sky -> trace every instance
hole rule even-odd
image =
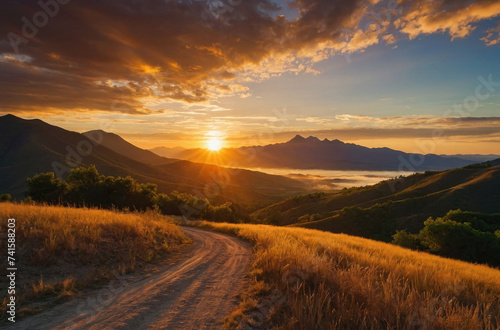
[[[500,2],[489,0],[390,0],[251,0],[186,1],[148,0],[45,0],[37,1],[1,0],[0,5],[0,115],[9,113],[25,118],[39,118],[51,124],[79,132],[100,129],[116,133],[144,149],[160,146],[206,147],[207,141],[220,140],[224,146],[260,145],[287,141],[297,134],[340,140],[372,147],[389,147],[409,152],[448,154],[500,154]]]

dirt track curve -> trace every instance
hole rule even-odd
[[[170,265],[146,278],[135,276],[122,277],[121,281],[81,298],[70,301],[16,323],[12,328],[21,329],[190,329],[205,329],[220,328],[223,320],[238,304],[237,294],[244,280],[250,255],[249,245],[236,238],[213,232],[192,228],[183,228],[184,232],[193,239],[194,245],[189,251],[189,255],[174,265]]]

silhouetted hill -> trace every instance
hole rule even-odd
[[[487,155],[477,154],[456,154],[454,155],[440,155],[441,157],[448,158],[453,157],[451,158],[456,158],[473,161],[476,162],[483,162],[490,161],[495,159],[499,159],[500,155],[492,154]]]
[[[396,171],[401,170],[410,171],[441,170],[462,167],[475,162],[471,160],[465,160],[453,157],[443,157],[432,154],[425,155],[415,154],[410,154],[387,148],[369,148],[336,140],[331,141],[327,139],[321,140],[311,136],[307,138],[297,135],[288,142],[262,146],[234,148],[227,148],[216,154],[203,149],[189,149],[177,153],[176,157],[187,160],[212,163],[218,165],[236,164],[243,167],[280,168],[338,170],[373,170]]]
[[[496,159],[489,162],[494,166],[499,166],[500,164],[500,158],[498,159]]]
[[[150,151],[139,148],[132,144],[128,142],[118,135],[113,133],[109,133],[102,130],[95,130],[81,133],[91,139],[96,139],[96,137],[102,138],[100,144],[120,154],[141,162],[148,164],[155,165],[159,165],[171,163],[179,160],[176,159],[169,159],[158,155]]]
[[[487,168],[463,168],[439,172],[420,173],[407,177],[385,181],[372,186],[346,189],[336,193],[319,193],[291,198],[260,210],[252,214],[255,219],[276,224],[285,225],[303,222],[304,227],[336,232],[342,232],[355,235],[384,240],[389,240],[396,230],[405,229],[415,233],[423,227],[423,223],[429,216],[438,217],[443,216],[450,210],[457,209],[487,213],[500,213],[500,166]]]
[[[105,144],[118,147],[119,153],[100,144],[82,134],[65,130],[48,124],[40,120],[25,120],[12,115],[0,116],[0,193],[10,193],[16,198],[23,198],[26,190],[26,178],[42,172],[55,172],[67,175],[72,164],[86,166],[94,164],[100,172],[106,175],[121,176],[129,175],[141,182],[149,182],[157,184],[160,192],[170,192],[175,190],[192,194],[206,196],[214,202],[230,201],[245,205],[267,204],[303,190],[303,184],[288,178],[243,170],[234,170],[183,161],[171,162],[158,166],[145,163],[125,156],[129,152],[140,159],[140,155],[151,155],[146,151],[135,147],[118,137],[106,134],[110,139]],[[156,156],[151,156],[149,160],[155,160]]]
[[[148,150],[158,155],[164,157],[171,158],[184,159],[177,156],[182,152],[186,150],[186,148],[180,147],[171,147],[173,148],[165,147],[158,147]]]

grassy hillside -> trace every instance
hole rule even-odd
[[[199,222],[195,225],[236,235],[254,243],[254,260],[251,272],[251,282],[240,307],[226,322],[233,327],[250,325],[257,328],[296,329],[433,329],[497,329],[500,325],[500,270],[439,257],[357,237],[328,233],[300,228],[288,228],[260,225],[245,225]]]
[[[439,172],[427,172],[382,182],[372,186],[347,189],[334,193],[319,193],[291,198],[258,211],[251,215],[258,221],[279,225],[298,224],[310,228],[345,233],[389,241],[396,230],[406,229],[412,232],[418,232],[423,226],[423,222],[429,217],[444,216],[449,210],[458,209],[488,213],[500,212],[500,189],[500,166],[486,168],[465,168]]]
[[[0,207],[0,218],[4,219],[1,227],[2,233],[6,233],[7,219],[16,218],[16,266],[22,275],[17,277],[17,310],[21,315],[37,311],[55,302],[69,298],[86,286],[95,285],[98,281],[112,278],[114,273],[119,274],[141,268],[146,263],[156,260],[189,241],[182,232],[169,218],[153,213],[137,214],[129,214],[93,209],[76,209],[70,208],[2,203]],[[6,247],[7,243],[7,234],[1,234],[0,245]],[[8,279],[4,276],[0,280],[1,287],[6,287]],[[2,314],[6,307],[7,297],[2,301]],[[2,260],[1,268],[6,269],[6,255]]]

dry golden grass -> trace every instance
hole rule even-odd
[[[38,300],[59,300],[69,298],[81,288],[112,277],[112,273],[122,273],[136,269],[158,257],[162,256],[189,241],[172,219],[153,212],[142,213],[121,213],[104,210],[67,208],[63,207],[2,203],[0,207],[0,219],[4,219],[1,232],[6,233],[7,218],[16,218],[16,266],[20,275],[17,277],[18,295],[22,308]],[[0,246],[6,246],[6,235],[2,234],[0,241]],[[0,283],[5,284],[7,278],[1,278]],[[4,270],[6,265],[2,259]],[[2,307],[5,308],[6,299]]]
[[[199,222],[195,225],[237,235],[255,243],[253,270],[251,274],[252,281],[240,309],[228,319],[228,325],[245,324],[283,329],[333,329],[337,328],[362,329],[415,329],[430,328],[457,329],[498,329],[500,325],[500,270],[412,251],[388,244],[351,236],[298,228],[288,228],[258,225],[227,224]]]

